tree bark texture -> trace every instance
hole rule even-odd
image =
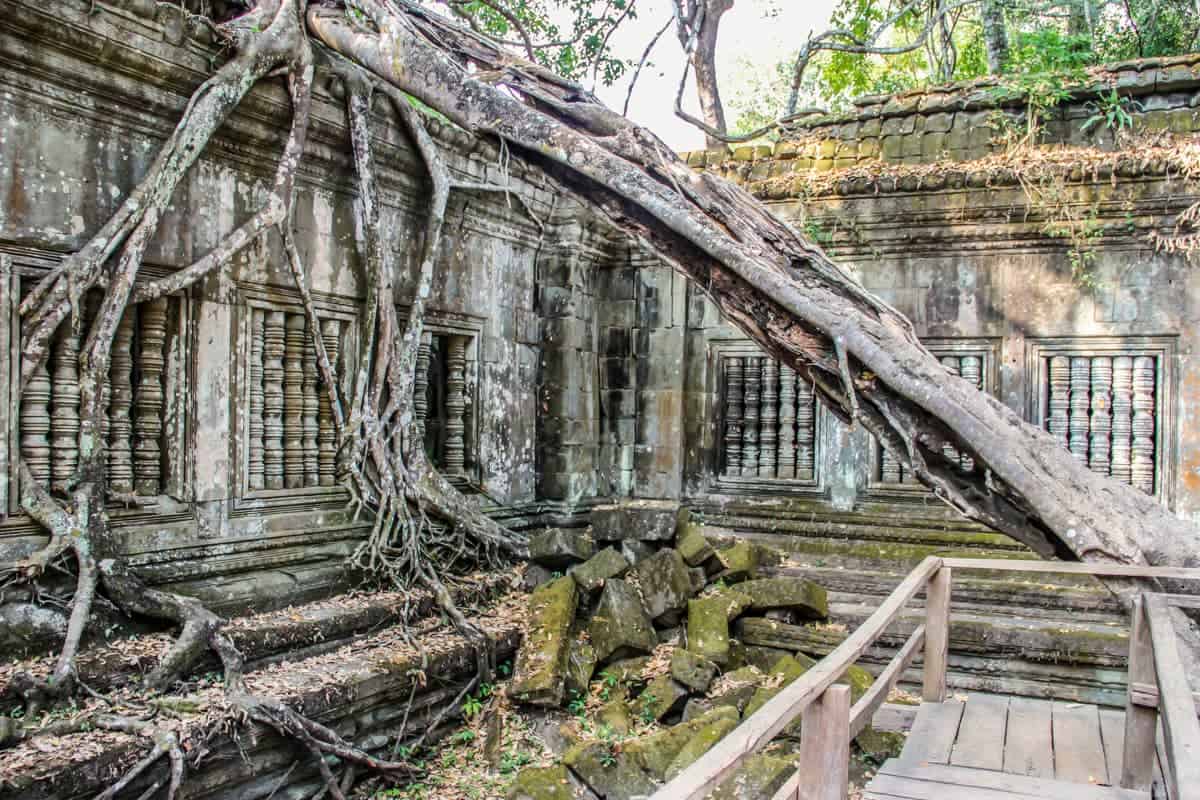
[[[982,0],[980,8],[981,25],[986,52],[989,73],[995,75],[1003,71],[1008,57],[1009,44],[1003,3],[999,0]]]

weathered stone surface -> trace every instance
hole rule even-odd
[[[727,620],[731,622],[749,608],[752,602],[750,598],[735,587],[722,587],[709,592],[703,597],[715,600],[719,607],[723,609]]]
[[[777,660],[768,673],[767,678],[768,685],[758,688],[744,709],[744,713],[748,716],[752,714],[772,699],[786,686],[806,673],[811,666],[815,663],[809,659],[799,660],[792,656],[786,655]]]
[[[768,673],[781,657],[794,655],[791,651],[775,648],[741,643],[734,656],[733,666],[741,666],[752,665]]]
[[[652,794],[657,787],[655,780],[642,767],[639,759],[625,748],[616,749],[604,742],[580,743],[569,749],[563,757],[563,764],[573,771],[606,800],[631,800],[635,797]]]
[[[564,576],[542,586],[530,596],[528,632],[518,654],[510,695],[518,700],[536,705],[557,706],[562,702],[567,655],[570,643],[570,627],[574,617],[578,595],[575,580]]]
[[[587,694],[591,678],[597,662],[595,651],[588,638],[578,632],[572,640],[566,663],[565,680],[565,689],[568,696]]]
[[[658,618],[669,612],[679,611],[686,608],[688,599],[694,594],[692,580],[684,561],[676,550],[668,548],[643,561],[632,569],[629,580],[638,586],[646,612],[653,618]]]
[[[760,800],[773,797],[795,770],[795,766],[789,760],[770,755],[756,754],[747,758],[742,767],[717,787],[710,796],[710,800]]]
[[[668,542],[674,538],[681,510],[677,503],[657,501],[631,501],[615,505],[597,507],[592,512],[591,519],[594,537],[599,541],[637,540],[643,541]]]
[[[563,568],[573,563],[586,561],[594,555],[595,547],[592,539],[583,530],[558,528],[549,528],[535,532],[530,538],[529,551],[531,560],[548,568],[557,569]]]
[[[508,800],[596,800],[597,795],[575,777],[565,766],[560,764],[555,766],[526,768],[519,773],[507,795]]]
[[[622,691],[620,696],[609,701],[602,706],[597,713],[597,723],[603,732],[605,728],[613,734],[621,736],[628,735],[633,727],[633,718],[627,701]]]
[[[630,564],[635,565],[652,556],[656,551],[653,547],[643,542],[636,540],[626,540],[620,542],[620,551]]]
[[[693,593],[699,593],[707,585],[707,574],[703,568],[696,567],[694,568],[689,568],[689,575],[692,581]]]
[[[600,676],[610,683],[622,686],[627,686],[644,682],[642,676],[645,669],[650,661],[650,656],[643,655],[613,660],[600,671]]]
[[[528,563],[525,568],[522,580],[522,584],[526,591],[531,592],[546,583],[554,579],[553,571],[535,563]]]
[[[688,642],[688,649],[720,665],[728,664],[730,657],[729,621],[726,616],[726,603],[719,597],[704,597],[689,601],[687,630]]]
[[[722,568],[718,575],[728,582],[732,582],[755,579],[757,573],[760,557],[759,548],[751,542],[741,541],[728,548],[717,551],[716,556]]]
[[[751,699],[766,677],[763,672],[754,667],[743,667],[721,676],[709,689],[708,698],[714,707],[729,706],[742,713]]]
[[[889,758],[898,757],[904,745],[906,737],[901,733],[886,731],[879,731],[868,725],[856,736],[855,741],[862,753],[868,756],[876,763],[881,763]]]
[[[641,601],[634,589],[620,578],[606,581],[598,606],[589,626],[589,634],[598,659],[602,661],[615,657],[649,653],[659,644],[650,620],[643,609]]]
[[[730,720],[736,724],[737,718],[736,712],[728,708],[717,708],[693,719],[640,738],[625,745],[624,750],[634,756],[644,770],[658,780],[663,780],[672,762],[690,739],[706,726],[721,719]]]
[[[798,577],[783,576],[743,581],[738,586],[738,590],[751,598],[751,608],[756,610],[783,609],[796,612],[809,619],[825,619],[828,613],[828,603],[825,589],[815,583]]]
[[[659,721],[680,707],[688,696],[687,688],[675,681],[668,675],[662,675],[651,680],[636,700],[636,713],[643,722]]]
[[[671,676],[680,683],[697,692],[705,692],[715,677],[718,669],[715,663],[699,654],[679,647],[672,653],[671,666]]]
[[[606,580],[621,576],[629,569],[630,563],[622,554],[612,547],[608,547],[599,551],[585,563],[572,567],[568,572],[584,590],[591,592],[601,588]]]
[[[689,566],[697,566],[703,563],[713,556],[715,551],[703,534],[704,527],[694,522],[690,522],[680,527],[680,532],[676,541],[676,548]]]
[[[691,697],[686,703],[681,717],[682,721],[687,722],[704,715],[713,709],[713,703],[706,698],[698,697]]]
[[[701,728],[684,746],[672,761],[665,774],[665,779],[669,781],[697,760],[738,725],[738,718],[731,716],[725,716],[718,718]]]

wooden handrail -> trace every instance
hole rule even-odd
[[[1149,626],[1155,674],[1159,691],[1159,715],[1162,721],[1169,768],[1176,790],[1173,796],[1181,800],[1195,800],[1200,797],[1200,722],[1197,718],[1191,688],[1177,645],[1177,635],[1170,617],[1170,607],[1166,599],[1158,595],[1148,593],[1143,596],[1143,606]]]
[[[994,559],[944,558],[944,565],[953,569],[1004,571],[1062,574],[1080,574],[1101,577],[1120,577],[1200,580],[1200,568],[1160,567],[1103,563]]]
[[[891,691],[925,644],[925,625],[920,625],[914,631],[897,654],[891,660],[875,680],[868,691],[856,702],[851,710],[849,738],[853,739],[870,723],[876,711],[886,700]]]
[[[750,755],[766,744],[820,697],[866,650],[900,614],[911,599],[924,588],[930,577],[942,567],[942,559],[931,555],[918,565],[867,620],[836,648],[799,678],[781,690],[772,700],[752,715],[699,759],[654,794],[651,800],[701,800]]]

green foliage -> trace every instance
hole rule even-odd
[[[658,699],[657,696],[650,692],[643,692],[639,698],[641,705],[639,716],[642,722],[647,725],[653,724],[656,720],[655,711],[655,705]]]
[[[1098,126],[1115,134],[1123,130],[1133,127],[1133,119],[1129,109],[1143,110],[1144,106],[1141,102],[1128,97],[1119,95],[1115,88],[1108,94],[1101,93],[1096,100],[1089,101],[1086,105],[1091,114],[1081,127],[1083,132],[1087,132],[1093,128]]]

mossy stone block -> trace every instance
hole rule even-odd
[[[575,581],[567,576],[544,584],[531,594],[529,604],[529,620],[527,633],[518,654],[510,693],[516,700],[537,705],[558,706],[563,700],[567,654],[571,644],[570,629],[575,614],[578,596]]]
[[[563,764],[575,773],[594,791],[607,800],[630,800],[638,796],[650,796],[658,787],[653,777],[642,768],[637,758],[628,752],[627,748],[616,749],[603,741],[576,744],[563,755]]]
[[[720,577],[729,582],[734,582],[754,579],[757,574],[760,556],[759,549],[751,542],[741,541],[728,548],[716,551],[716,556],[722,567]]]
[[[727,601],[720,596],[708,596],[689,601],[687,625],[688,649],[719,665],[729,664],[730,651],[729,620],[726,615]]]
[[[582,633],[577,633],[573,639],[567,658],[565,677],[565,689],[568,694],[586,695],[597,661],[595,651],[590,642]]]
[[[678,647],[672,654],[670,668],[672,677],[680,683],[696,692],[706,692],[716,675],[718,667],[714,662],[697,653]]]
[[[507,795],[508,800],[595,800],[596,795],[568,770],[566,766],[560,764],[555,766],[526,768],[518,774]]]
[[[573,567],[568,572],[584,590],[590,592],[598,590],[603,587],[606,580],[622,576],[629,568],[630,564],[628,559],[613,547],[605,547],[584,563]]]
[[[667,547],[634,567],[629,578],[639,587],[645,610],[650,617],[656,619],[668,613],[683,610],[694,593],[692,579],[684,560],[676,550]]]
[[[710,800],[759,800],[773,797],[796,769],[794,764],[789,760],[770,755],[756,754],[747,758],[739,769],[716,788],[710,796]]]
[[[744,581],[738,585],[738,590],[751,598],[751,609],[758,610],[783,609],[794,612],[808,619],[825,619],[828,614],[827,594],[824,588],[806,579],[790,576],[781,576]]]
[[[633,727],[633,719],[628,702],[623,695],[609,701],[602,706],[597,713],[597,722],[601,729],[607,728],[611,733],[621,736],[629,735]]]
[[[689,566],[698,566],[706,561],[714,555],[715,551],[703,533],[704,526],[694,522],[690,522],[682,526],[676,540],[676,548]]]
[[[668,675],[662,675],[651,680],[636,700],[635,711],[644,722],[659,721],[681,706],[688,697],[687,689]]]
[[[708,693],[708,698],[714,707],[729,706],[741,714],[767,676],[755,667],[748,666],[727,673],[714,683]]]
[[[672,761],[665,774],[665,779],[669,781],[701,757],[726,735],[738,725],[738,719],[727,716],[719,718],[700,729],[684,746]]]
[[[664,779],[671,764],[689,740],[705,727],[720,719],[729,720],[736,724],[738,717],[732,709],[724,708],[717,708],[697,718],[639,738],[624,745],[623,751],[633,756],[644,771],[660,781]]]
[[[611,658],[652,652],[659,643],[650,619],[643,608],[641,600],[633,588],[622,579],[613,579],[606,582],[598,606],[589,626],[589,633],[598,661],[604,661]]]
[[[561,569],[573,563],[587,561],[595,554],[595,546],[591,538],[582,530],[558,528],[549,528],[534,533],[530,538],[529,549],[529,559],[550,569]]]

